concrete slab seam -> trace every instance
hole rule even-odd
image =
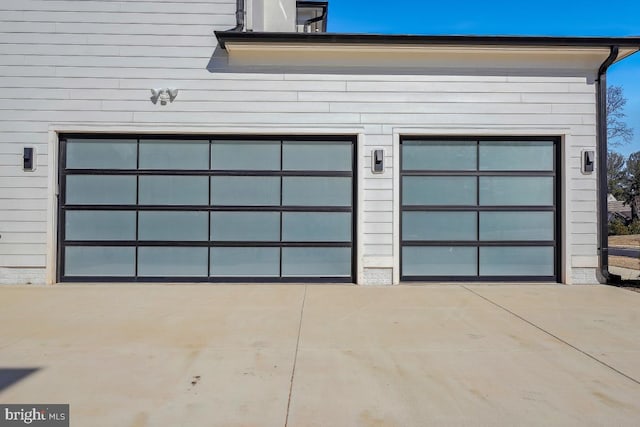
[[[562,343],[570,347],[622,376],[630,380],[640,386],[640,381],[639,381],[610,365],[606,363],[587,352],[570,343],[548,331],[523,317],[514,312],[465,286],[461,286],[475,295],[483,299],[493,305],[507,312],[544,333],[552,337]]]
[[[299,326],[297,339],[292,370],[290,381],[290,385],[287,405],[285,421],[284,427],[288,427],[288,422],[291,402],[293,386],[294,379],[297,361],[301,334],[301,330],[306,299],[306,295],[308,287],[306,284],[304,287],[303,300],[301,306]]]

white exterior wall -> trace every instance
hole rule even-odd
[[[54,280],[55,250],[56,132],[125,132],[136,133],[341,134],[358,135],[359,162],[358,227],[358,283],[383,284],[399,281],[399,146],[399,135],[562,135],[564,163],[562,174],[563,199],[563,283],[596,282],[597,253],[596,174],[580,174],[580,151],[595,149],[596,129],[594,76],[567,77],[512,75],[430,75],[388,72],[347,74],[212,72],[207,69],[217,44],[212,32],[235,26],[235,0],[188,1],[1,0],[0,19],[0,282],[46,283]],[[180,91],[176,101],[165,106],[151,104],[150,88],[177,87]],[[370,151],[375,148],[385,149],[386,173],[379,175],[370,173]],[[23,146],[36,147],[38,168],[33,172],[22,172],[21,155]]]

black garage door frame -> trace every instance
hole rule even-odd
[[[553,135],[522,136],[518,135],[506,136],[446,136],[402,135],[400,138],[399,163],[400,168],[399,215],[400,245],[400,281],[405,282],[552,282],[558,283],[561,276],[562,256],[562,217],[560,208],[562,201],[562,164],[561,137]],[[532,211],[554,211],[553,231],[554,239],[553,276],[528,276],[520,275],[498,276],[480,276],[480,261],[478,257],[476,276],[436,275],[431,276],[405,275],[403,271],[403,247],[420,246],[431,246],[477,247],[478,251],[483,247],[551,246],[550,241],[481,241],[477,235],[476,240],[464,241],[403,241],[403,211],[421,211],[426,212],[449,211],[466,212]],[[406,141],[458,141],[477,142],[478,146],[483,141],[553,141],[553,170],[548,172],[530,171],[481,171],[479,167],[479,155],[476,159],[476,171],[446,170],[404,170],[402,144]],[[441,205],[435,206],[403,206],[403,180],[405,176],[462,176],[479,177],[483,176],[524,177],[553,176],[554,180],[553,191],[553,207],[527,206],[479,206],[480,185],[478,180],[476,186],[476,206]],[[478,234],[480,217],[478,213],[476,226]]]
[[[122,134],[67,133],[59,135],[58,153],[57,238],[56,278],[58,282],[143,282],[237,283],[355,283],[357,276],[357,200],[358,164],[357,137],[353,135],[262,135],[240,134]],[[351,212],[351,242],[278,242],[250,241],[234,242],[190,241],[166,241],[162,242],[130,241],[73,241],[65,240],[66,209],[81,210],[128,210],[136,212],[136,237],[139,225],[138,216],[140,211],[168,211],[175,210],[195,212],[232,211],[254,212],[267,211],[280,213],[280,233],[282,238],[282,212]],[[347,247],[351,249],[350,277],[319,277],[311,276],[289,277],[222,277],[214,276],[162,277],[142,277],[137,274],[137,249],[144,246],[207,247],[209,255],[212,247],[218,247]],[[216,140],[233,141],[280,141],[280,157],[282,165],[283,141],[310,142],[351,142],[352,163],[350,172],[342,171],[267,171],[263,170],[221,171],[212,170],[209,160],[209,170],[187,170],[165,169],[139,170],[140,141],[147,140],[209,140],[209,159],[211,155],[212,142]],[[135,175],[139,190],[139,177],[147,175],[204,176],[209,177],[209,206],[169,206],[113,205],[66,205],[66,176],[79,175]],[[211,180],[213,176],[336,177],[350,177],[352,182],[350,207],[322,206],[281,206],[258,207],[252,206],[211,206]],[[136,247],[136,275],[132,277],[110,276],[65,276],[65,247],[80,246],[125,246]],[[67,169],[67,139],[137,139],[138,164],[136,169]],[[283,178],[280,182],[281,203]],[[280,271],[282,275],[282,254],[280,260]]]

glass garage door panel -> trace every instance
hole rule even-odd
[[[404,205],[429,205],[433,206],[452,205],[462,206],[476,204],[476,177],[470,177],[454,176],[450,177],[430,176],[406,176],[402,178],[402,196]]]
[[[117,170],[132,169],[136,169],[137,159],[137,140],[133,139],[125,139],[121,140],[113,139],[69,139],[66,143],[66,167],[70,169],[113,169]]]
[[[167,205],[171,206],[186,205],[208,205],[208,178],[199,176],[139,176],[139,203],[142,205]]]
[[[209,141],[179,140],[141,140],[139,150],[139,169],[188,170],[205,170],[209,169]]]
[[[552,206],[554,203],[554,181],[553,177],[504,177],[480,177],[480,204],[484,206]]]
[[[282,249],[282,277],[347,277],[351,276],[351,248],[329,248],[307,247],[286,247]]]
[[[351,206],[352,200],[352,183],[351,178],[335,177],[283,177],[283,186],[282,203],[286,206]]]
[[[402,158],[402,162],[403,170],[448,170],[471,171],[476,169],[477,161],[476,141],[403,141]]]
[[[402,248],[402,263],[403,275],[408,276],[475,276],[477,273],[477,248],[473,247],[463,247],[459,246],[455,247],[440,246],[430,247],[407,246]]]
[[[207,212],[179,211],[143,211],[139,213],[138,238],[142,241],[207,241],[207,237],[209,216]]]
[[[222,206],[278,206],[280,203],[280,177],[262,176],[215,176],[211,178],[211,197],[213,205]]]
[[[213,142],[211,150],[211,164],[213,170],[223,170],[227,171],[236,170],[254,170],[277,171],[281,170],[281,149],[280,142],[268,141],[219,141],[217,140]]]
[[[402,227],[403,239],[409,241],[455,241],[476,240],[477,230],[477,212],[435,212],[405,211],[402,215]]]
[[[65,239],[73,241],[90,241],[94,240],[111,241],[132,241],[136,239],[136,211],[91,211],[67,211],[65,214]]]
[[[70,175],[66,177],[66,204],[85,205],[136,205],[136,176],[82,175]]]
[[[228,242],[229,241],[267,241],[278,242],[280,239],[280,213],[276,212],[243,212],[234,211],[230,212],[211,212],[211,240]]]
[[[554,247],[480,247],[480,274],[490,276],[554,276]]]
[[[351,213],[335,212],[285,212],[282,219],[283,225],[283,241],[290,242],[347,242],[351,241],[351,223],[352,225]]]
[[[352,171],[352,144],[348,142],[295,141],[285,141],[283,144],[283,170],[288,171],[303,171],[307,170],[322,171]]]
[[[107,277],[127,277],[134,276],[135,272],[135,247],[123,247],[75,246],[65,247],[64,254],[64,260],[65,276],[72,276]]]
[[[554,212],[480,212],[480,240],[489,241],[516,241],[520,240],[539,241],[550,241],[554,240]]]
[[[213,141],[211,148],[211,169],[216,170],[255,170],[276,171],[280,171],[280,142],[268,141]]]
[[[480,170],[485,171],[553,171],[554,167],[554,145],[553,141],[481,141],[479,149],[479,160]]]
[[[280,273],[280,247],[216,247],[211,249],[211,275],[223,277],[279,277]]]
[[[188,277],[207,276],[208,272],[208,253],[207,248],[201,247],[172,247],[138,247],[138,275],[144,277]]]

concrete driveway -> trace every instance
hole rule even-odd
[[[68,285],[52,287],[0,287],[0,403],[71,403],[71,426],[302,426],[564,426],[637,426],[640,422],[640,294],[605,286],[519,285],[438,285],[377,288],[325,285]]]

